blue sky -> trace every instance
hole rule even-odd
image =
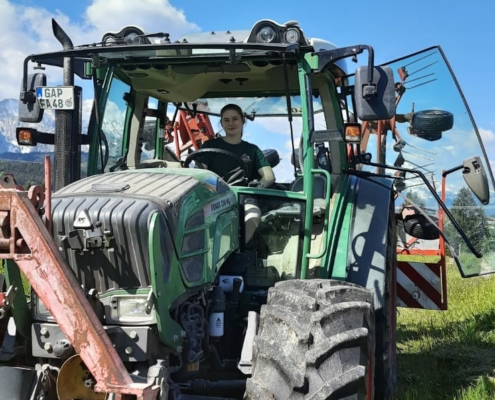
[[[259,19],[272,19],[281,23],[291,20],[297,20],[307,36],[328,40],[340,46],[367,44],[374,46],[376,63],[382,63],[434,45],[441,45],[455,73],[486,143],[490,159],[495,159],[491,154],[495,153],[495,98],[491,92],[495,87],[495,24],[493,20],[495,5],[486,1],[472,0],[467,7],[465,2],[420,0],[411,2],[355,0],[351,3],[320,0],[306,2],[267,0],[252,0],[248,2],[217,0],[200,1],[196,0],[80,0],[76,1],[48,0],[0,0],[0,60],[4,73],[0,90],[0,99],[17,97],[20,84],[22,59],[28,54],[59,49],[59,45],[53,38],[51,32],[51,17],[56,18],[76,44],[99,41],[103,32],[119,29],[126,25],[135,24],[150,32],[160,31],[171,32],[172,39],[191,31],[231,30],[248,29]]]
[[[182,11],[187,21],[196,25],[200,30],[249,29],[258,19],[269,18],[280,22],[298,20],[309,37],[320,37],[333,42],[340,46],[362,43],[370,44],[375,48],[377,61],[382,62],[437,44],[441,45],[450,61],[478,123],[487,129],[495,129],[495,100],[491,92],[495,87],[495,74],[492,69],[495,64],[495,4],[486,1],[476,0],[468,2],[419,0],[411,2],[356,0],[351,3],[317,0],[302,2],[269,0],[252,0],[248,2],[237,2],[229,0],[209,0],[205,1],[189,0],[169,0],[171,6]],[[132,1],[128,0],[112,1],[18,0],[12,1],[0,0],[0,12],[5,4],[32,7],[37,10],[43,9],[54,14],[60,13],[68,17],[72,24],[84,25],[88,20],[85,15],[90,6],[96,8],[101,7],[107,14],[102,16],[109,24],[118,22],[111,10],[106,9],[100,4],[111,3],[119,9],[125,4],[138,4],[144,16],[154,7],[164,9],[165,0]],[[49,25],[50,21],[40,14],[40,19],[35,22],[39,25]],[[167,21],[163,20],[162,30],[168,30]],[[135,20],[141,20],[138,13],[133,9]],[[132,21],[132,15],[128,15],[127,21]],[[22,50],[24,44],[20,43],[18,47]]]

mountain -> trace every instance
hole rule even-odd
[[[18,100],[12,99],[0,100],[0,153],[12,153],[16,154],[37,153],[44,153],[54,151],[51,145],[40,144],[36,147],[24,146],[18,146],[16,139],[16,128],[22,126],[35,128],[41,132],[53,133],[55,130],[55,113],[50,110],[45,110],[43,118],[41,122],[37,124],[23,123],[18,120]],[[82,131],[86,133],[91,107],[89,102],[85,102],[82,111]]]
[[[38,124],[31,124],[21,123],[18,119],[18,101],[13,99],[8,99],[0,101],[0,153],[9,153],[22,154],[36,152],[41,152],[43,153],[52,151],[52,146],[41,144],[35,147],[21,146],[18,145],[16,139],[16,128],[20,126],[35,128],[43,132],[54,132],[55,122],[55,117],[53,112],[45,112],[42,122]]]
[[[55,133],[55,113],[51,111],[45,111],[43,119],[39,124],[32,124],[20,122],[18,118],[18,101],[14,99],[6,99],[0,101],[0,173],[13,173],[17,182],[22,185],[28,185],[32,183],[40,184],[44,180],[43,166],[44,156],[53,154],[53,145],[39,144],[35,147],[27,146],[18,146],[16,138],[16,128],[21,126],[36,128],[39,132]],[[89,114],[89,108],[85,107],[83,109],[82,128],[84,133],[87,129]],[[82,157],[83,163],[87,162],[87,153],[83,153]]]

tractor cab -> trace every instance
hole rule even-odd
[[[8,312],[10,334],[4,334],[2,349],[28,353],[26,368],[0,368],[0,382],[18,382],[21,374],[32,380],[29,394],[21,384],[12,385],[12,398],[83,399],[123,398],[152,399],[363,398],[394,399],[396,391],[395,331],[397,305],[421,308],[446,308],[445,245],[465,277],[493,272],[494,235],[490,222],[494,180],[478,130],[440,47],[433,47],[382,66],[375,65],[373,46],[362,44],[341,48],[327,41],[309,38],[298,23],[260,20],[247,31],[207,32],[175,38],[164,32],[150,34],[135,25],[107,33],[90,44],[75,45],[54,20],[53,33],[64,49],[26,58],[19,104],[20,120],[31,125],[17,128],[18,145],[54,144],[54,167],[43,188],[26,194],[13,190],[0,190],[0,255],[7,260],[8,303],[20,286],[20,270],[31,284],[31,307],[17,305]],[[199,166],[204,143],[223,135],[219,122],[221,107],[233,103],[241,108],[247,120],[242,138],[259,146],[275,172],[276,183],[266,188],[244,179],[242,167],[223,177]],[[250,211],[248,205],[256,206],[260,216],[253,237],[248,241],[244,222]],[[46,113],[55,114],[55,132],[39,132],[36,127]],[[48,83],[43,66],[63,67],[63,81]],[[89,116],[83,112],[86,92],[92,100]]]

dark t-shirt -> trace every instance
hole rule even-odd
[[[215,138],[205,142],[202,147],[204,149],[222,149],[234,153],[242,159],[246,165],[248,170],[248,181],[258,180],[261,178],[258,173],[258,169],[269,165],[262,151],[255,145],[242,140],[239,144],[230,144],[221,138]],[[227,156],[214,154],[205,154],[198,158],[198,161],[207,165],[208,169],[227,180],[230,172],[239,166],[237,162],[232,158]]]

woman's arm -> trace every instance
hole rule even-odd
[[[260,182],[262,187],[270,187],[275,181],[275,177],[272,168],[269,166],[265,166],[260,168],[257,170],[258,173],[261,177]]]

